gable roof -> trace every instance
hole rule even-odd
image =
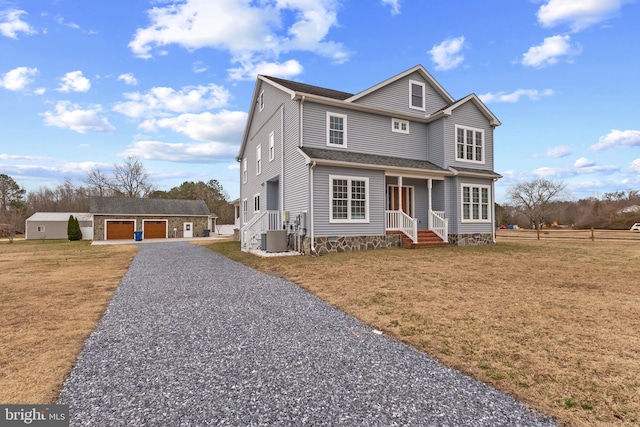
[[[451,175],[451,172],[427,161],[387,156],[351,152],[338,150],[334,150],[304,147],[298,149],[311,161],[317,161],[331,163],[347,163],[353,166],[356,165],[366,166],[367,168],[374,167],[400,169],[410,169],[428,172],[437,172],[440,174]]]
[[[353,102],[379,89],[405,77],[415,72],[417,72],[435,89],[438,94],[444,98],[447,102],[452,103],[454,102],[454,98],[443,88],[423,66],[419,64],[403,72],[365,90],[357,94],[346,100],[348,102]]]
[[[498,126],[502,124],[497,117],[493,114],[479,98],[475,93],[473,93],[461,99],[456,101],[451,105],[442,109],[435,113],[430,116],[435,116],[441,112],[445,115],[451,115],[454,110],[468,102],[472,102],[487,118],[492,126]]]
[[[197,216],[209,216],[212,214],[203,200],[154,199],[148,198],[128,198],[106,197],[92,197],[90,204],[90,213],[95,214],[138,215],[174,215]]]
[[[268,76],[261,76],[264,78],[276,83],[284,88],[289,89],[292,96],[295,92],[299,92],[340,100],[345,100],[353,96],[352,94],[344,92],[312,85],[292,81]]]

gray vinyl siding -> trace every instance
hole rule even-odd
[[[409,135],[392,131],[392,117],[372,114],[347,109],[330,107],[305,101],[304,108],[304,146],[315,148],[343,150],[353,152],[408,158],[419,160],[427,160],[426,142],[427,138],[427,129],[425,124],[414,122],[409,123]],[[347,119],[346,137],[347,141],[347,148],[327,146],[327,112],[346,115]]]
[[[387,109],[404,113],[419,115],[423,117],[427,114],[430,114],[446,106],[447,102],[435,90],[417,71],[412,74],[387,85],[355,101],[355,103],[374,107]],[[425,96],[426,100],[425,105],[426,109],[425,111],[409,108],[410,79],[425,84]]]
[[[489,205],[489,212],[490,222],[462,222],[461,200],[462,196],[461,185],[483,185],[489,187],[489,193],[490,201],[494,199],[492,192],[492,179],[487,179],[460,177],[448,178],[446,188],[448,206],[447,215],[449,219],[449,234],[456,234],[492,233],[494,225],[493,211],[493,207]]]
[[[445,123],[447,119],[443,118],[428,124],[427,150],[427,160],[443,168],[445,167],[445,152],[447,152],[445,138]]]
[[[289,100],[285,106],[285,117],[284,126],[285,130],[284,153],[284,178],[281,183],[284,191],[284,203],[283,208],[290,212],[290,218],[294,218],[303,211],[309,212],[309,205],[310,201],[309,192],[309,166],[305,163],[305,159],[298,149],[300,139],[299,124],[300,106],[299,102]]]
[[[375,171],[322,166],[316,166],[314,170],[314,207],[314,237],[383,235],[386,233],[385,226],[385,177],[383,171]],[[330,175],[348,176],[369,179],[368,195],[369,223],[330,223],[330,198],[331,184],[328,179]]]
[[[473,102],[467,102],[454,110],[452,115],[445,120],[445,134],[444,145],[446,152],[446,166],[456,166],[468,168],[487,170],[493,170],[494,165],[493,142],[493,130],[486,116],[480,112]],[[456,140],[455,127],[456,125],[476,128],[484,130],[484,163],[460,161],[456,160]]]

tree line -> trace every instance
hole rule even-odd
[[[0,174],[0,237],[8,237],[12,239],[17,232],[24,232],[24,220],[36,212],[89,212],[91,197],[97,196],[110,197],[183,199],[199,199],[204,200],[210,211],[218,216],[218,224],[233,224],[235,219],[234,208],[229,202],[229,196],[220,183],[214,179],[204,182],[185,181],[180,185],[167,191],[159,190],[151,180],[143,164],[137,158],[129,157],[121,164],[115,164],[110,172],[96,168],[88,172],[83,184],[76,184],[68,179],[53,188],[41,187],[37,190],[27,192],[10,175]]]

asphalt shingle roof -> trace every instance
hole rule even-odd
[[[148,198],[127,198],[105,197],[91,197],[90,212],[94,214],[119,214],[142,215],[174,215],[197,216],[208,216],[212,214],[203,200],[152,199]]]
[[[326,97],[341,100],[345,100],[353,96],[353,94],[325,88],[292,81],[269,76],[264,76],[264,77],[293,91]]]
[[[301,150],[310,158],[322,160],[337,161],[360,164],[367,164],[381,166],[402,168],[421,169],[429,171],[450,172],[430,162],[426,161],[395,157],[342,151],[321,149],[316,148],[302,147]]]

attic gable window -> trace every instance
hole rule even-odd
[[[264,91],[262,91],[259,96],[258,101],[259,107],[259,111],[262,111],[264,108]]]
[[[462,161],[481,163],[484,163],[484,131],[480,129],[458,126],[456,124],[456,159]]]
[[[342,114],[327,112],[327,146],[336,146],[346,148],[347,146],[347,116]]]
[[[425,111],[425,83],[420,82],[412,80],[409,81],[410,87],[410,91],[409,108]]]

